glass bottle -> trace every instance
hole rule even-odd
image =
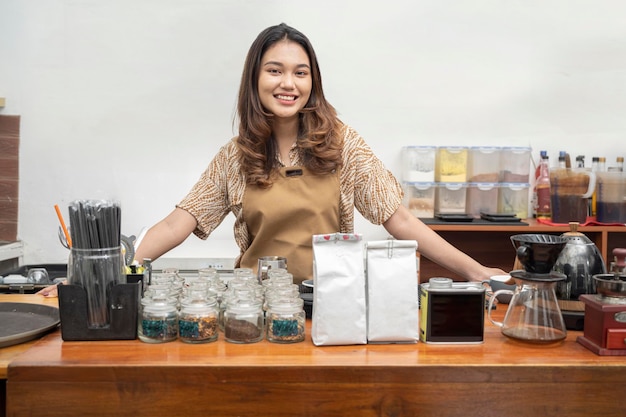
[[[542,156],[540,163],[540,173],[536,183],[537,200],[536,207],[536,212],[537,218],[551,218],[551,206],[550,183],[550,176],[549,159],[546,153]]]
[[[181,309],[178,318],[179,336],[181,341],[188,343],[204,343],[216,341],[218,337],[218,313],[217,302],[215,298],[208,298],[204,296],[204,292],[200,292],[191,294],[181,302]]]
[[[597,215],[597,190],[594,190],[591,200],[590,204],[591,206],[589,210],[592,217]],[[593,157],[592,158],[592,163],[591,170],[595,173],[600,171],[600,157],[595,156]]]
[[[299,298],[281,298],[270,301],[266,318],[266,322],[267,340],[275,343],[294,343],[303,341],[305,333],[305,313],[303,307],[303,299]]]
[[[547,156],[547,150],[541,150],[540,153],[539,163],[536,166],[534,180],[534,182],[531,205],[532,203],[532,213],[533,217],[537,218],[537,207],[538,203],[537,188],[537,182],[541,172],[541,163],[543,158]]]
[[[558,161],[558,168],[565,168],[567,167],[566,162],[566,153],[565,151],[561,151],[559,152]]]
[[[579,168],[583,168],[585,167],[584,158],[585,158],[584,155],[578,155],[576,158],[576,167]]]

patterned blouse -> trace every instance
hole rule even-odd
[[[372,224],[382,224],[396,211],[402,202],[403,194],[401,186],[393,175],[374,154],[371,149],[354,129],[346,125],[344,129],[344,141],[342,153],[343,165],[340,172],[340,233],[354,233],[354,207]],[[236,218],[234,229],[235,240],[242,253],[249,247],[248,229],[242,218],[242,204],[245,188],[245,178],[238,159],[238,149],[233,139],[221,148],[190,192],[177,206],[187,211],[194,216],[198,224],[194,233],[202,239],[206,239],[214,229],[218,227],[226,216],[232,211]],[[300,159],[297,147],[290,150],[291,165],[300,165]]]

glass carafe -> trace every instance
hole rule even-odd
[[[507,290],[499,290],[494,293],[489,302],[488,317],[492,323],[500,327],[503,334],[508,337],[523,341],[539,343],[549,343],[561,341],[566,338],[566,327],[556,298],[555,287],[559,279],[555,279],[548,277],[544,279],[522,279],[514,277],[516,285],[515,291]],[[495,321],[491,316],[493,302],[499,294],[512,294],[508,309],[502,322]]]

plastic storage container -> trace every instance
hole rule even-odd
[[[479,219],[481,212],[494,213],[498,211],[498,195],[499,183],[468,183],[467,192],[467,205],[466,210],[467,214]]]
[[[433,182],[435,179],[435,174],[436,146],[407,146],[402,148],[402,161],[403,165],[402,176],[403,180],[409,182]]]
[[[432,182],[410,182],[408,183],[403,183],[404,193],[403,203],[414,216],[422,218],[434,218],[436,183]]]
[[[458,183],[467,181],[468,147],[462,147],[441,147],[437,149],[436,166],[436,173],[435,178],[437,182],[447,182]]]
[[[621,172],[616,171],[614,172],[596,172],[597,192],[596,213],[598,221],[604,223],[626,223],[626,176]]]
[[[501,149],[500,168],[500,182],[507,183],[530,183],[530,171],[531,151],[531,147],[505,147]]]
[[[500,171],[501,147],[471,147],[469,151],[468,164],[468,182],[479,183],[495,183],[499,181]]]
[[[501,183],[498,189],[498,212],[503,213],[514,213],[518,218],[523,219],[528,218],[529,200],[529,183]]]
[[[436,189],[436,201],[435,212],[438,214],[466,214],[467,183],[439,183]]]

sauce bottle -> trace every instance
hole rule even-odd
[[[551,207],[550,184],[550,179],[549,158],[547,154],[542,154],[541,160],[539,165],[540,171],[539,176],[536,181],[536,191],[537,195],[536,206],[536,214],[537,218],[551,218]]]

